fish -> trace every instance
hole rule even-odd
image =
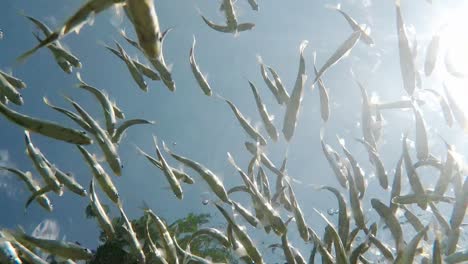
[[[260,142],[261,145],[266,145],[267,143],[264,137],[253,127],[252,126],[242,114],[238,108],[230,101],[222,98],[229,106],[234,114],[236,118],[239,122],[241,126],[248,135],[254,140]]]
[[[194,240],[200,236],[208,236],[217,241],[222,245],[227,248],[231,247],[230,246],[230,243],[226,235],[218,229],[208,227],[206,228],[201,228],[192,233],[189,240],[188,244],[189,244]]]
[[[166,260],[170,263],[178,264],[179,263],[175,244],[169,231],[164,223],[152,210],[146,208],[145,213],[154,223],[161,237],[160,241],[163,246],[165,253]]]
[[[329,164],[333,171],[335,176],[339,183],[343,188],[347,188],[347,171],[344,163],[344,159],[341,158],[338,153],[327,144],[324,142],[323,137],[324,132],[323,127],[320,131],[320,138],[322,150]]]
[[[328,92],[322,80],[323,79],[318,79],[319,96],[320,100],[320,109],[321,117],[324,122],[327,122],[329,118],[330,113],[329,100]],[[315,63],[316,53],[314,53],[314,59],[313,63],[315,75],[319,74],[318,73]]]
[[[415,105],[414,104],[413,109],[415,120],[415,141],[417,156],[418,160],[426,160],[429,156],[429,150],[427,133],[426,128],[426,124],[419,108]]]
[[[375,45],[374,41],[370,35],[370,28],[368,27],[363,28],[362,26],[357,23],[354,19],[341,9],[341,5],[339,4],[330,8],[334,9],[342,15],[345,19],[353,31],[357,31],[361,32],[360,40],[361,40],[366,44],[371,47]]]
[[[458,70],[455,65],[454,66],[451,60],[452,54],[452,53],[451,49],[448,49],[445,54],[444,59],[445,68],[450,75],[457,78],[463,78],[467,75],[466,74]]]
[[[66,109],[58,107],[52,104],[47,97],[43,97],[43,101],[46,105],[59,112],[65,115],[71,119],[76,123],[82,128],[86,131],[91,133],[93,130],[89,124],[85,121],[78,115]]]
[[[447,101],[440,93],[433,89],[424,89],[422,90],[432,94],[436,97],[439,102],[444,118],[448,127],[452,127],[453,123],[453,117],[451,109]]]
[[[170,185],[173,192],[178,199],[183,199],[183,191],[179,182],[177,178],[174,174],[171,167],[169,165],[162,154],[160,150],[158,145],[156,136],[154,134],[153,136],[153,140],[158,158],[162,166],[162,170],[165,174],[166,178]]]
[[[39,191],[41,189],[39,185],[35,179],[33,177],[31,172],[30,171],[24,172],[14,168],[2,166],[0,166],[1,171],[2,170],[6,170],[14,174],[20,178],[26,185],[30,192],[34,193]],[[53,206],[49,198],[44,194],[35,199],[39,205],[45,209],[49,212],[53,212]]]
[[[279,100],[280,100],[279,104],[287,104],[289,100],[289,95],[280,78],[278,74],[272,67],[268,66],[267,67],[269,71],[272,75],[274,79],[275,83],[275,87],[277,88]]]
[[[132,61],[141,73],[152,80],[160,80],[160,78],[157,72],[152,69],[148,66],[144,64],[139,62],[138,60],[132,59]],[[117,50],[104,44],[103,46],[108,50],[118,57],[122,60],[124,60],[124,58],[121,53]]]
[[[399,56],[400,64],[400,68],[402,76],[403,82],[403,86],[406,91],[410,96],[413,95],[414,91],[416,87],[416,72],[415,63],[413,57],[412,52],[410,48],[405,26],[402,16],[401,12],[400,3],[401,0],[395,0],[396,12],[396,19],[398,38]]]
[[[181,254],[184,256],[183,259],[184,263],[187,262],[193,262],[201,264],[211,264],[213,263],[209,260],[198,256],[191,253],[189,247],[185,250],[178,244],[177,239],[174,235],[173,238],[174,244],[179,254]]]
[[[49,35],[40,43],[31,49],[20,55],[17,59],[18,62],[22,62],[32,55],[38,50],[43,47],[48,46],[72,32],[74,31],[78,33],[83,25],[87,22],[93,21],[94,16],[113,6],[122,3],[126,0],[89,0],[79,8],[73,15],[68,18],[64,24],[57,30]]]
[[[243,206],[239,203],[232,200],[231,201],[233,207],[248,223],[254,227],[257,227],[259,224],[259,220],[250,212]]]
[[[125,63],[134,81],[136,82],[140,89],[147,93],[148,90],[148,86],[146,82],[143,77],[143,75],[133,62],[133,61],[125,51],[121,45],[116,41],[115,42],[115,43],[119,51],[122,56]]]
[[[464,181],[463,186],[460,191],[454,193],[456,197],[455,201],[450,219],[450,225],[452,229],[458,229],[461,225],[466,214],[467,209],[468,205],[468,179],[466,176]]]
[[[212,95],[212,90],[206,78],[201,72],[195,58],[194,52],[196,40],[194,35],[193,39],[193,43],[189,53],[189,61],[191,68],[193,74],[198,84],[204,93],[205,95],[210,96]]]
[[[364,145],[364,146],[368,152],[372,164],[374,165],[379,183],[382,188],[386,190],[388,187],[388,176],[382,161],[376,149],[373,148],[367,141],[357,138],[356,139],[357,141]]]
[[[12,242],[14,242],[14,240],[11,242],[7,240],[5,240],[5,236],[0,230],[0,260],[2,263],[9,264],[20,264],[24,263],[21,260],[15,247],[13,247]]]
[[[283,128],[282,130],[286,140],[288,141],[292,138],[296,126],[299,113],[300,106],[303,98],[303,91],[304,85],[307,79],[305,61],[303,53],[308,44],[307,40],[302,41],[299,49],[300,53],[299,67],[298,72],[293,90],[289,100],[286,107],[283,124]]]
[[[453,114],[455,120],[463,130],[466,133],[468,133],[468,119],[459,104],[457,103],[452,95],[447,88],[446,84],[444,83],[443,82],[443,87],[448,103],[449,104]]]
[[[390,200],[391,201],[395,197],[400,196],[401,190],[401,185],[402,167],[404,158],[403,154],[402,154],[399,159],[396,166],[392,185],[391,189]],[[393,214],[395,214],[398,208],[398,206],[391,202],[389,206]]]
[[[76,87],[87,91],[93,95],[99,102],[102,108],[106,122],[106,128],[110,136],[115,134],[116,118],[116,114],[113,107],[112,103],[107,95],[103,91],[96,88],[84,82],[79,72],[76,75],[79,83]]]
[[[409,152],[407,142],[407,138],[406,134],[405,134],[402,141],[403,145],[403,157],[406,170],[408,178],[411,188],[415,194],[424,195],[425,195],[425,191],[418,174],[413,165]],[[417,204],[424,210],[424,209],[427,208],[427,203],[423,202],[425,201],[421,201]]]
[[[337,263],[341,263],[345,264],[349,263],[349,261],[342,241],[333,223],[330,222],[325,215],[324,215],[319,211],[317,209],[313,208],[316,213],[327,223],[328,227],[330,227],[331,234],[333,238],[335,249],[337,261]]]
[[[126,0],[126,10],[131,18],[130,20],[138,38],[138,44],[144,52],[147,57],[153,59],[159,59],[162,53],[163,37],[162,32],[161,32],[154,2],[150,0]]]
[[[418,232],[408,244],[398,255],[395,261],[395,264],[412,263],[413,263],[417,247],[420,241],[424,235],[425,235],[429,228],[429,225],[428,225]]]
[[[360,229],[364,230],[367,234],[367,227],[365,223],[365,218],[360,200],[358,194],[358,192],[356,186],[355,181],[348,168],[347,180],[348,178],[349,200],[352,214],[355,221],[355,225]],[[349,236],[347,241],[353,241],[349,239],[352,236]]]
[[[64,50],[59,48],[58,44],[52,44],[47,47],[51,52],[55,60],[61,69],[66,73],[70,74],[73,70],[72,65],[65,57],[61,56],[61,53],[66,53]],[[43,41],[42,40],[36,33],[33,33],[34,36],[39,43]]]
[[[224,217],[228,223],[232,228],[234,233],[244,247],[249,257],[257,264],[263,264],[264,262],[260,252],[258,250],[253,243],[253,242],[249,236],[234,220],[228,213],[224,208],[217,204],[214,204]]]
[[[404,206],[400,206],[401,209],[402,207],[404,211],[404,215],[408,221],[413,227],[417,232],[419,232],[424,229],[424,226],[419,218],[410,210]],[[424,240],[427,241],[428,239],[428,238],[427,234],[424,234]]]
[[[228,160],[239,173],[241,176],[249,191],[254,202],[253,203],[257,210],[262,213],[265,217],[265,221],[271,226],[276,234],[280,236],[286,232],[287,228],[285,224],[282,220],[281,217],[277,211],[273,209],[272,205],[261,195],[259,191],[255,185],[250,179],[238,166],[235,162],[230,153],[228,153]]]
[[[2,75],[7,81],[8,82],[14,87],[18,89],[23,89],[27,87],[26,83],[20,79],[10,74],[8,74],[0,70],[0,75]]]
[[[143,251],[143,248],[139,241],[136,233],[133,228],[132,223],[130,222],[123,209],[121,202],[119,201],[117,204],[121,215],[121,219],[123,219],[124,224],[122,229],[126,231],[127,237],[127,241],[130,245],[133,252],[136,256],[138,260],[138,263],[144,264],[146,263],[146,259],[145,255]],[[175,264],[177,263],[176,261]]]
[[[204,21],[207,26],[208,24],[208,26],[216,31],[222,32],[225,33],[231,33],[232,31],[232,29],[230,27],[216,24],[212,21],[206,18],[205,16],[201,15],[202,20]]]
[[[85,145],[92,144],[92,139],[87,136],[86,132],[77,130],[70,128],[64,127],[54,122],[39,119],[22,114],[19,113],[7,107],[2,103],[0,101],[0,113],[4,115],[7,119],[16,124],[30,131],[49,137],[59,140],[74,144]]]
[[[389,228],[394,240],[395,240],[395,244],[397,252],[401,252],[404,248],[403,232],[400,224],[395,216],[392,212],[389,207],[388,207],[379,200],[374,198],[372,199],[371,200],[371,204],[374,209],[384,221],[385,223]]]
[[[430,76],[432,73],[434,69],[436,64],[439,51],[440,36],[439,33],[435,33],[432,37],[427,47],[424,65],[424,71],[426,76]]]
[[[349,55],[349,54],[360,38],[361,36],[361,32],[359,31],[354,31],[337,49],[325,63],[320,69],[314,80],[312,85],[314,85],[322,76],[328,69],[337,63],[343,58]]]
[[[43,158],[43,155],[38,148],[35,147],[32,142],[28,131],[26,129],[24,132],[24,136],[26,147],[26,153],[32,161],[36,169],[42,177],[44,181],[47,185],[41,189],[46,189],[49,191],[53,191],[60,196],[63,194],[63,190],[62,185],[58,180],[55,175],[56,169],[53,165],[52,167],[47,164]],[[30,201],[27,202],[27,206],[35,198],[37,194],[43,192],[40,190],[31,196]]]
[[[108,240],[112,240],[115,238],[116,234],[114,227],[109,217],[103,207],[95,191],[94,184],[94,179],[91,179],[90,184],[89,190],[90,192],[89,196],[91,207],[96,215],[99,225],[106,235],[106,236]]]
[[[110,177],[102,167],[97,161],[95,157],[88,152],[83,146],[77,145],[77,147],[82,155],[84,159],[90,168],[94,176],[100,185],[102,190],[104,191],[111,201],[117,204],[119,201],[119,194]]]
[[[149,217],[148,217],[146,221],[146,235],[148,243],[150,248],[150,252],[153,253],[152,257],[159,261],[163,264],[168,264],[164,257],[162,252],[160,250],[156,245],[151,237],[149,230],[149,224],[151,220]]]
[[[253,93],[257,107],[265,128],[268,134],[272,140],[276,142],[278,139],[278,133],[275,126],[272,121],[273,118],[270,116],[267,110],[265,105],[262,101],[257,89],[253,83],[249,81],[249,84]]]
[[[456,252],[449,255],[444,258],[445,262],[450,263],[448,264],[456,263],[460,263],[468,261],[468,250],[461,250],[463,251]]]
[[[288,183],[287,185],[290,199],[293,210],[294,216],[300,236],[305,242],[309,241],[310,240],[310,236],[308,231],[308,227],[306,222],[305,217],[295,197],[294,191],[292,189],[291,185]]]
[[[451,228],[449,223],[442,214],[437,207],[433,202],[430,202],[429,205],[433,214],[437,220],[437,221],[441,228],[444,234],[448,234],[451,232]]]
[[[156,123],[153,121],[142,119],[128,119],[130,120],[126,120],[120,125],[119,125],[115,131],[114,135],[112,137],[112,142],[117,144],[120,143],[121,140],[126,130],[130,127],[135,125],[148,124],[152,125]]]
[[[5,75],[0,74],[0,94],[4,96],[10,101],[15,104],[20,106],[24,104],[24,101],[22,95],[17,90],[4,76]]]
[[[248,0],[249,5],[251,6],[252,10],[257,11],[259,10],[259,8],[258,4],[256,0]]]
[[[185,183],[189,184],[193,184],[194,182],[193,178],[189,176],[189,175],[182,171],[174,168],[171,168],[173,173],[176,177],[179,180],[184,182]],[[142,150],[138,147],[137,146],[137,151],[142,155],[154,165],[160,169],[162,170],[163,169],[162,164],[159,160],[152,157],[148,154]]]
[[[116,147],[112,141],[108,133],[103,129],[101,127],[93,117],[88,113],[77,103],[69,97],[65,96],[65,99],[70,102],[80,115],[90,126],[93,129],[95,138],[99,146],[103,152],[105,158],[115,175],[121,176],[121,170],[123,167]]]
[[[331,192],[337,198],[339,211],[338,222],[338,230],[339,236],[343,244],[347,244],[348,240],[349,230],[349,216],[348,214],[346,201],[345,201],[343,196],[339,190],[333,187],[328,186],[327,186],[320,187],[320,190],[327,190]]]
[[[12,243],[19,253],[20,253],[21,257],[25,259],[28,263],[35,264],[48,264],[48,262],[44,260],[37,255],[26,247],[17,241],[12,241]]]
[[[364,195],[367,186],[367,182],[365,178],[363,169],[362,169],[357,161],[347,148],[346,148],[344,139],[337,136],[339,142],[342,148],[342,149],[350,164],[353,172],[353,176],[349,175],[349,172],[348,175],[348,183],[350,177],[354,177],[354,181],[356,185],[357,190],[359,193],[359,200],[360,198],[361,200]]]
[[[361,124],[363,136],[365,141],[369,143],[372,147],[372,148],[377,149],[377,145],[376,141],[377,141],[374,135],[374,133],[372,133],[374,125],[374,121],[372,117],[371,108],[371,103],[368,96],[367,91],[363,84],[355,78],[353,78],[360,89],[362,102],[361,105],[361,120],[362,124]]]
[[[39,248],[45,252],[68,259],[77,260],[89,260],[93,258],[93,253],[89,249],[75,243],[57,240],[36,238],[36,237],[25,234],[23,230],[7,230],[2,230],[5,236],[15,240],[21,243],[27,243],[35,247]]]
[[[418,204],[426,204],[429,202],[437,202],[454,203],[455,199],[452,197],[440,195],[435,193],[431,193],[419,194],[409,193],[411,194],[397,196],[392,199],[392,203],[395,203],[400,205],[417,203]]]
[[[279,104],[281,105],[285,103],[284,98],[280,92],[275,80],[275,83],[269,78],[266,69],[267,66],[263,63],[263,58],[259,55],[258,54],[257,59],[257,60],[260,66],[260,71],[263,79],[268,88],[274,96],[278,103]]]
[[[282,176],[284,174],[277,168],[276,168],[272,161],[267,157],[265,153],[261,152],[260,153],[260,162],[267,168],[278,176]],[[252,155],[256,155],[258,150],[257,146],[254,144],[250,142],[245,142],[245,144],[244,144],[246,148]]]
[[[48,166],[55,169],[55,175],[58,181],[71,191],[81,196],[85,196],[87,195],[87,191],[82,187],[70,173],[65,173],[52,164],[51,164],[49,160],[46,159],[44,155],[42,155],[42,158]]]
[[[230,200],[225,189],[222,181],[210,170],[201,164],[197,162],[182,156],[180,156],[172,152],[163,142],[163,148],[175,159],[197,172],[205,181],[216,195],[224,202],[229,204]]]

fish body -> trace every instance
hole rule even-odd
[[[8,74],[2,71],[0,71],[0,75],[1,75],[13,86],[18,89],[22,89],[27,87],[26,83],[20,79],[11,75],[12,74]]]
[[[118,203],[118,207],[122,218],[124,223],[123,228],[126,232],[128,238],[127,241],[130,245],[134,254],[136,254],[138,261],[139,264],[145,264],[146,262],[146,258],[143,249],[133,228],[131,223],[125,213],[120,203]]]
[[[119,195],[116,188],[113,183],[110,177],[96,160],[96,158],[89,153],[86,149],[78,145],[77,146],[91,170],[94,176],[100,185],[103,191],[106,193],[110,200],[117,204],[119,201]]]
[[[198,173],[207,183],[213,191],[222,201],[226,203],[231,203],[229,198],[222,182],[214,173],[199,163],[182,156],[170,152],[171,156],[180,162],[189,167]],[[168,151],[167,147],[164,148]]]
[[[112,141],[108,133],[103,129],[101,127],[93,117],[88,113],[77,103],[70,98],[64,97],[69,101],[82,117],[84,121],[88,123],[93,130],[95,138],[99,146],[103,152],[107,162],[111,168],[115,175],[120,176],[121,174],[121,170],[123,166],[122,164],[116,147]]]
[[[0,169],[9,171],[19,177],[26,185],[30,192],[34,193],[39,191],[41,189],[38,183],[34,180],[32,175],[31,172],[24,172],[17,169],[8,167],[0,166]],[[47,211],[52,212],[53,210],[53,206],[48,197],[44,194],[36,198],[36,200],[40,206],[47,210]]]
[[[87,145],[92,143],[92,141],[86,134],[86,132],[64,127],[56,123],[49,121],[39,119],[24,115],[12,110],[7,107],[2,103],[0,103],[0,111],[7,119],[28,130],[37,133],[41,134],[48,137],[74,144]]]
[[[91,206],[97,217],[98,222],[101,228],[104,232],[106,235],[108,240],[112,240],[115,236],[115,231],[111,221],[103,207],[95,191],[94,185],[94,181],[92,178],[91,180],[89,189],[90,193],[89,197],[91,202]]]
[[[68,242],[59,240],[45,239],[37,238],[33,236],[29,236],[22,231],[3,231],[8,233],[8,236],[14,237],[14,239],[21,243],[25,242],[39,248],[44,251],[54,255],[62,257],[67,259],[80,260],[89,260],[94,256],[90,250],[75,243]]]
[[[80,74],[77,74],[77,78],[79,81],[79,85],[78,83],[77,87],[87,91],[94,95],[94,96],[99,102],[102,108],[106,122],[106,127],[109,134],[110,135],[114,135],[115,131],[116,121],[116,115],[112,103],[107,95],[102,91],[94,87],[89,85],[83,81]]]
[[[46,105],[59,112],[65,115],[71,119],[76,123],[82,128],[86,131],[91,133],[93,131],[89,124],[85,121],[78,115],[66,109],[62,108],[56,106],[51,104],[47,97],[43,97],[43,101]]]
[[[409,95],[412,96],[416,87],[416,72],[414,60],[411,49],[409,43],[406,31],[401,12],[400,1],[396,1],[396,15],[397,27],[398,39],[399,53],[400,67],[403,80],[403,84],[404,88]]]
[[[244,130],[253,140],[260,142],[261,145],[266,145],[267,143],[266,141],[260,133],[253,127],[252,126],[242,114],[238,108],[230,101],[226,99],[225,100],[226,102],[229,106],[233,112],[236,118],[237,119]]]
[[[161,152],[158,145],[156,137],[153,135],[154,144],[156,149],[156,153],[158,157],[160,163],[162,167],[162,171],[163,171],[170,185],[173,192],[176,196],[179,199],[183,199],[183,192],[180,184],[177,178],[174,174],[172,169],[167,162]]]
[[[196,41],[194,36],[194,38],[193,43],[189,53],[189,61],[191,68],[193,74],[198,84],[202,90],[205,94],[205,95],[210,96],[212,95],[212,90],[206,78],[201,72],[197,63],[195,59],[194,50]]]
[[[263,104],[262,100],[254,84],[249,81],[249,84],[254,95],[255,101],[260,115],[266,130],[271,139],[276,142],[278,139],[278,133],[266,108],[265,104]]]
[[[337,49],[325,63],[320,69],[313,82],[314,85],[330,67],[337,63],[343,58],[347,56],[360,38],[362,32],[358,31],[354,31]]]
[[[124,134],[128,128],[135,125],[148,124],[153,124],[156,122],[143,119],[128,119],[130,120],[125,120],[121,125],[117,127],[113,136],[112,137],[112,142],[118,144],[121,140]]]
[[[4,76],[5,75],[0,74],[0,94],[4,96],[10,101],[17,105],[23,105],[24,102],[22,96],[17,90]]]
[[[162,52],[162,34],[160,28],[155,6],[154,1],[150,0],[126,0],[126,9],[132,18],[131,21],[134,27],[138,40],[139,45],[144,52],[147,57],[153,59],[160,59]]]
[[[42,154],[39,149],[38,149],[33,145],[28,131],[25,129],[25,139],[27,154],[32,161],[36,169],[43,178],[48,187],[60,196],[63,194],[62,184],[58,180],[55,175],[56,170],[55,167],[50,167],[45,161]]]
[[[161,236],[161,243],[166,253],[166,260],[170,263],[177,264],[179,263],[177,255],[177,250],[175,244],[165,223],[153,212],[149,209],[148,208],[145,212],[154,223],[155,224],[158,231]]]
[[[13,248],[12,242],[15,242],[13,241],[11,242],[7,240],[4,240],[4,235],[0,230],[0,259],[1,263],[10,264],[21,264],[23,263],[19,257],[17,251],[14,246]]]

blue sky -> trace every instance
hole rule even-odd
[[[198,12],[221,25],[224,20],[217,1],[157,0],[156,7],[161,29],[173,28],[165,40],[164,51],[166,62],[171,65],[177,88],[172,94],[159,82],[149,82],[149,91],[145,94],[134,83],[124,63],[102,47],[101,42],[112,46],[114,40],[126,44],[117,31],[124,29],[130,37],[135,38],[132,26],[125,17],[110,10],[96,16],[92,26],[84,25],[79,35],[69,34],[61,42],[82,60],[83,66],[79,71],[85,82],[108,92],[129,118],[143,118],[156,121],[156,125],[131,128],[118,148],[124,165],[122,178],[114,178],[128,214],[133,218],[141,215],[140,207],[144,199],[156,213],[171,221],[190,212],[208,212],[218,216],[213,207],[201,205],[203,199],[215,199],[199,176],[187,169],[197,182],[192,186],[184,185],[184,199],[179,202],[169,190],[164,175],[136,152],[134,144],[153,155],[152,134],[165,141],[177,153],[201,162],[222,178],[228,188],[242,183],[239,176],[228,162],[226,153],[230,152],[245,169],[250,157],[243,144],[248,138],[226,104],[216,97],[206,97],[196,83],[187,60],[194,35],[197,40],[195,51],[197,61],[215,93],[232,100],[245,116],[267,136],[262,126],[247,80],[255,83],[270,113],[274,114],[277,128],[282,128],[284,108],[277,104],[261,78],[257,56],[277,70],[288,90],[292,90],[298,67],[300,41],[309,40],[305,53],[308,78],[296,133],[288,145],[282,136],[279,142],[268,144],[267,153],[277,166],[288,152],[288,174],[296,180],[293,185],[309,224],[320,233],[324,225],[312,208],[324,211],[336,207],[335,199],[327,193],[313,191],[312,185],[338,185],[320,149],[319,132],[324,122],[320,119],[318,89],[311,90],[313,52],[317,52],[317,65],[321,65],[351,33],[349,26],[337,12],[327,9],[324,5],[337,5],[336,1],[259,1],[260,12],[252,11],[245,0],[237,0],[236,5],[239,21],[256,23],[255,29],[236,36],[215,32],[204,24]],[[360,94],[350,74],[350,67],[367,87],[370,94],[375,94],[384,102],[405,96],[399,68],[394,1],[343,0],[341,7],[359,22],[370,26],[377,46],[371,48],[359,42],[350,55],[326,73],[323,79],[329,90],[331,103],[331,117],[325,128],[325,140],[338,150],[337,134],[345,138],[348,147],[367,172],[369,184],[365,202],[376,196],[388,202],[389,190],[383,194],[374,176],[364,149],[352,139],[363,136],[360,127]],[[52,103],[70,108],[60,94],[70,95],[104,123],[100,107],[92,96],[74,87],[78,81],[74,73],[69,75],[62,72],[47,49],[42,49],[20,66],[15,64],[15,58],[36,44],[31,32],[37,31],[33,25],[18,13],[22,12],[46,22],[52,28],[57,28],[81,5],[83,1],[63,0],[58,4],[54,0],[18,1],[6,0],[0,11],[0,28],[4,35],[0,42],[0,69],[12,72],[27,83],[28,87],[22,91],[25,105],[13,108],[23,113],[64,123],[70,126],[74,124],[42,103],[42,96],[47,96]],[[97,243],[97,224],[83,217],[88,200],[68,192],[61,197],[50,195],[55,207],[54,212],[48,214],[34,203],[24,215],[23,205],[28,196],[22,183],[4,174],[0,180],[0,207],[2,211],[0,226],[11,228],[19,224],[30,231],[45,218],[57,220],[63,236],[93,248]],[[404,1],[402,9],[405,22],[415,29],[419,46],[417,62],[421,70],[427,43],[451,8],[465,5],[454,1],[430,4],[421,1]],[[32,134],[33,141],[51,161],[63,170],[72,172],[83,186],[88,186],[92,175],[75,146]],[[414,126],[410,112],[385,112],[384,138],[379,147],[391,180],[396,162],[401,152],[400,135]],[[1,132],[0,149],[8,154],[8,163],[22,170],[34,170],[25,153],[22,129],[0,117]],[[441,132],[462,150],[467,141],[457,127],[447,131],[440,116],[434,112],[436,105],[424,108],[426,122],[430,124],[431,144],[438,155],[445,155],[435,132]],[[441,82],[446,76],[442,70],[433,77],[423,79],[424,88],[434,88],[441,91]],[[295,231],[289,239],[303,249],[307,257],[310,247],[301,242]],[[143,62],[143,56],[130,46],[124,45],[127,53]],[[246,203],[245,198],[236,193],[235,198]],[[179,166],[176,161],[170,160],[172,166]],[[270,181],[274,182],[273,174],[269,173]],[[93,146],[91,151],[99,153]],[[433,181],[430,176],[424,180]]]

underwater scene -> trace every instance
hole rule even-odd
[[[271,0],[3,0],[0,13],[0,264],[76,263],[81,264],[130,264],[245,263],[249,264],[362,263],[468,263],[467,225],[468,185],[468,0],[347,0],[285,1]]]

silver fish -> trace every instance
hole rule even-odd
[[[327,70],[338,62],[343,58],[349,55],[350,52],[360,38],[361,36],[361,32],[359,31],[354,31],[337,49],[325,63],[320,69],[314,80],[312,85],[314,85],[322,76]]]
[[[21,114],[8,108],[2,103],[0,103],[0,111],[7,119],[28,130],[49,137],[74,144],[80,144],[84,145],[91,144],[92,140],[88,137],[84,131],[80,131],[65,127],[58,124],[50,121],[42,120]]]
[[[4,76],[5,75],[0,74],[0,94],[4,96],[10,101],[17,105],[23,105],[24,101],[21,94],[17,90]]]
[[[89,197],[91,202],[91,206],[95,214],[96,214],[99,225],[106,235],[108,240],[112,240],[115,236],[115,232],[114,227],[106,212],[102,206],[100,201],[94,189],[94,181],[92,178],[91,180],[89,189],[90,193]]]
[[[96,160],[96,158],[92,155],[84,148],[78,145],[77,146],[91,170],[94,176],[100,185],[102,189],[106,194],[110,200],[117,204],[119,201],[119,195],[116,188],[113,183],[110,177]]]
[[[121,140],[126,130],[130,127],[135,125],[148,124],[156,124],[154,123],[156,122],[143,119],[128,119],[130,120],[126,120],[116,129],[114,134],[112,138],[112,142],[118,144]]]
[[[78,72],[77,75],[77,79],[79,80],[79,84],[76,86],[89,92],[94,95],[94,96],[99,102],[102,108],[106,122],[106,127],[109,134],[110,135],[114,135],[115,131],[116,121],[116,115],[112,103],[107,95],[102,91],[94,87],[89,85],[82,80],[81,76]]]
[[[403,81],[404,88],[409,95],[412,95],[416,87],[416,72],[415,65],[411,49],[410,48],[405,26],[401,13],[400,4],[400,0],[395,0],[396,10],[396,17],[398,38],[399,50],[400,67]]]
[[[264,103],[263,103],[258,91],[253,83],[249,81],[249,84],[254,95],[255,101],[260,115],[266,130],[271,139],[276,142],[278,139],[278,133],[272,121],[272,117],[269,114]]]
[[[41,48],[48,46],[68,34],[74,31],[78,32],[81,28],[86,22],[91,21],[94,16],[111,7],[116,4],[123,3],[125,0],[88,0],[85,4],[80,7],[72,16],[67,19],[63,26],[62,25],[59,29],[48,36],[40,43],[36,46],[30,50],[24,53],[19,57],[18,57],[17,61],[21,62],[25,60]]]
[[[195,58],[194,52],[196,40],[194,35],[193,39],[193,43],[189,53],[189,61],[191,68],[193,74],[198,84],[205,94],[205,95],[210,96],[212,95],[212,90],[206,78],[201,72]]]
[[[263,136],[253,127],[252,126],[242,114],[238,108],[230,101],[222,98],[229,106],[233,112],[236,118],[237,119],[244,130],[253,140],[260,142],[260,144],[264,145],[268,144],[267,143]]]

